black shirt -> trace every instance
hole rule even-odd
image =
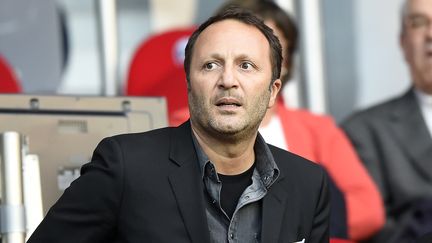
[[[218,176],[222,184],[220,199],[221,201],[221,205],[226,214],[231,218],[236,208],[239,199],[242,194],[248,186],[252,184],[252,175],[255,167],[254,165],[246,171],[240,174],[236,175],[223,175],[218,173]]]

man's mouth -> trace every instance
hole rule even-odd
[[[241,102],[234,98],[230,98],[229,97],[225,98],[222,98],[217,100],[215,104],[216,106],[221,107],[228,107],[226,106],[234,107],[238,107],[242,106]]]

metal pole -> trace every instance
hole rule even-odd
[[[27,231],[26,240],[28,240],[31,235],[43,219],[43,209],[42,194],[41,183],[40,170],[39,159],[36,154],[25,154],[23,160],[23,188],[24,202],[26,223],[26,227]]]
[[[305,93],[306,97],[307,106],[311,111],[319,113],[325,113],[327,110],[326,89],[324,65],[323,46],[323,35],[322,31],[320,1],[318,0],[297,0],[296,2],[298,9],[302,43],[301,56],[302,61],[303,77],[306,83]]]
[[[101,94],[107,96],[114,96],[118,94],[121,88],[118,69],[119,69],[118,60],[118,46],[117,23],[116,0],[96,0],[96,11],[97,15],[99,52],[101,73]]]
[[[0,221],[2,238],[2,243],[25,243],[25,216],[23,202],[22,164],[22,142],[20,134],[16,132],[6,132],[0,135],[0,139],[1,187],[2,191],[1,192]]]

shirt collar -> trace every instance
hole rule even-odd
[[[414,89],[416,96],[419,102],[422,106],[431,107],[432,107],[432,95],[426,93],[418,89]]]
[[[264,185],[268,188],[276,181],[280,173],[279,169],[269,148],[267,144],[259,133],[258,134],[254,144],[255,160],[255,169],[259,174]],[[211,162],[208,157],[204,152],[198,142],[193,132],[192,133],[193,143],[195,147],[202,178],[206,176],[206,171],[207,164]]]

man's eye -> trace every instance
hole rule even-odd
[[[430,21],[427,17],[423,16],[414,16],[408,19],[408,23],[411,28],[419,28],[428,27],[430,25]]]
[[[254,66],[250,63],[248,62],[244,62],[243,63],[242,62],[240,66],[242,69],[249,70]]]
[[[214,70],[212,69],[216,68],[217,65],[215,63],[211,62],[210,63],[206,63],[204,66],[205,69],[208,70]]]

